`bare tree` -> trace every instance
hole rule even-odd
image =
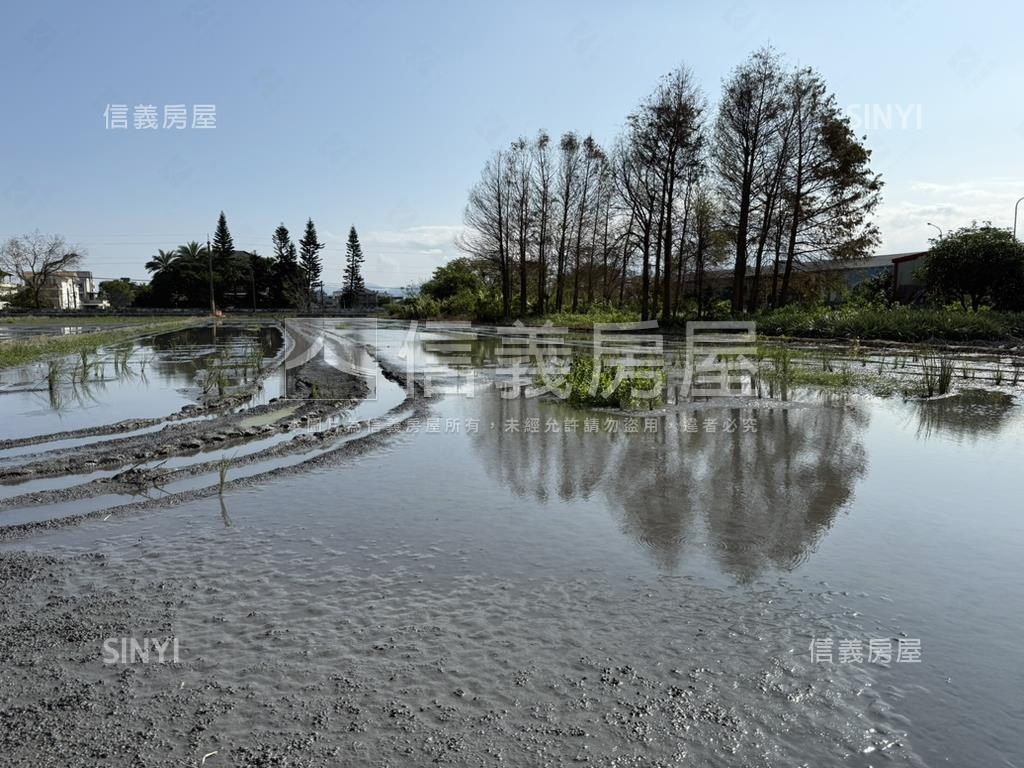
[[[604,158],[603,152],[591,136],[587,136],[583,143],[582,164],[582,172],[580,180],[576,230],[574,241],[573,284],[571,308],[573,312],[577,312],[579,307],[579,291],[580,263],[583,240],[583,232],[588,211],[588,196],[592,189],[593,180],[600,164]]]
[[[686,181],[698,167],[703,136],[701,123],[705,105],[705,101],[688,68],[680,67],[665,78],[647,103],[645,111],[651,126],[651,135],[654,141],[653,159],[662,179],[662,244],[663,264],[661,285],[663,318],[666,322],[671,319],[672,307],[671,277],[672,273],[672,252],[674,245],[674,223],[681,198],[686,199]]]
[[[752,220],[757,224],[751,227],[756,231],[756,247],[754,259],[754,268],[748,300],[748,311],[752,313],[759,309],[761,297],[761,277],[765,252],[773,227],[777,227],[777,220],[785,215],[785,211],[780,210],[783,206],[784,183],[788,165],[792,158],[792,139],[794,123],[794,110],[788,109],[772,127],[773,131],[762,159],[761,177],[762,181],[752,212]]]
[[[464,216],[466,229],[456,243],[465,252],[492,264],[497,270],[501,291],[503,316],[507,321],[511,316],[511,218],[510,203],[512,196],[512,171],[507,152],[498,151],[485,165],[480,179],[471,191]]]
[[[11,238],[0,247],[0,269],[19,278],[25,283],[28,300],[32,308],[40,308],[47,285],[59,273],[72,270],[81,264],[83,257],[83,249],[70,247],[63,236],[58,234],[44,234],[37,230],[33,233]]]
[[[644,142],[638,134],[643,128],[637,120],[630,120],[625,134],[619,138],[615,148],[613,164],[617,189],[624,206],[629,212],[630,223],[627,230],[624,248],[621,297],[624,293],[627,268],[632,251],[639,249],[641,257],[641,284],[640,291],[641,317],[644,321],[650,318],[651,247],[654,236],[656,209],[659,192],[656,175],[644,150]]]
[[[778,54],[768,48],[762,48],[736,69],[725,84],[716,122],[714,153],[722,197],[726,205],[725,214],[734,228],[735,254],[732,306],[734,312],[743,311],[751,212],[755,199],[765,180],[765,170],[771,166],[764,159],[764,154],[778,134],[776,125],[784,111],[783,92],[784,74]]]
[[[559,165],[556,188],[556,194],[560,211],[556,274],[555,301],[555,310],[560,312],[563,308],[567,251],[570,243],[572,225],[568,219],[578,197],[578,176],[580,161],[580,143],[575,133],[569,132],[562,136],[560,143]]]
[[[789,227],[785,266],[778,304],[786,304],[795,258],[851,258],[865,255],[879,240],[878,229],[867,218],[880,201],[881,179],[869,169],[870,152],[861,144],[821,76],[809,67],[793,73],[787,85],[788,104],[792,113],[791,148],[787,155],[788,165],[785,180],[785,197],[788,204],[787,217]]]
[[[512,198],[510,205],[514,222],[514,233],[518,258],[519,286],[519,317],[526,317],[528,309],[528,260],[532,230],[532,218],[531,195],[534,186],[533,171],[533,155],[528,141],[523,137],[512,143],[509,158],[511,169],[511,186]]]
[[[534,214],[534,219],[537,223],[537,297],[536,312],[542,316],[545,312],[547,300],[547,262],[549,241],[551,237],[551,222],[552,192],[554,172],[550,151],[550,138],[546,132],[542,130],[538,134],[533,146],[534,166],[536,170],[535,179],[535,197],[537,208]]]
[[[719,226],[721,215],[720,205],[716,197],[698,183],[693,193],[694,243],[693,261],[694,265],[694,289],[697,305],[698,319],[704,319],[709,299],[705,284],[705,279],[708,268],[722,263],[727,257],[728,233]]]

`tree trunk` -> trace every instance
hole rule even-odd
[[[786,261],[779,300],[779,306],[783,306],[787,303],[793,264],[795,256],[795,249],[800,217],[800,205],[799,186],[797,186],[797,191],[794,204],[792,220],[790,224],[789,239],[788,243]]]
[[[736,236],[735,259],[732,304],[732,311],[738,313],[743,311],[743,306],[747,260],[747,240],[753,179],[753,158],[749,156],[744,156],[744,175],[742,183],[740,205]]]
[[[666,215],[664,241],[663,291],[662,304],[662,317],[666,324],[670,323],[672,311],[672,297],[671,288],[672,262],[671,257],[673,244],[672,240],[673,232],[672,222],[673,216],[673,202],[675,179],[671,170],[665,203]]]
[[[545,190],[541,202],[541,213],[538,248],[538,294],[536,310],[538,315],[543,315],[545,311],[546,297],[546,285],[547,255],[546,248],[548,208],[548,196]]]
[[[555,308],[556,312],[561,312],[563,306],[564,290],[564,274],[566,251],[566,239],[568,224],[569,201],[567,196],[563,203],[563,209],[562,222],[559,247],[557,256],[556,275],[556,285]]]

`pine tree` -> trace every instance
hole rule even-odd
[[[295,261],[295,251],[294,244],[291,242],[289,230],[282,222],[275,230],[272,239],[275,258],[282,264],[287,264]]]
[[[351,226],[346,247],[346,264],[343,275],[344,292],[350,300],[356,300],[365,290],[365,285],[361,273],[361,269],[364,259],[361,247],[355,227]]]
[[[211,250],[213,279],[218,303],[223,303],[225,291],[235,283],[237,268],[233,261],[234,245],[233,240],[228,228],[225,214],[221,210],[215,231]]]
[[[288,304],[294,305],[298,303],[296,294],[301,288],[300,272],[295,244],[291,241],[289,231],[282,222],[276,229],[272,238],[275,259],[274,272],[276,284],[274,290],[275,303],[279,305]]]
[[[307,296],[307,301],[312,301],[313,289],[319,285],[323,267],[319,251],[323,249],[325,244],[319,241],[313,220],[310,218],[307,222],[304,234],[299,243],[300,250],[299,265],[305,285]]]
[[[233,240],[228,228],[225,214],[221,210],[214,236],[212,249],[214,254],[218,256],[229,256],[234,250]]]

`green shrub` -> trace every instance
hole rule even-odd
[[[815,338],[851,338],[908,341],[945,340],[950,341],[991,340],[1024,336],[1024,313],[973,312],[951,308],[927,309],[898,306],[890,307],[846,305],[835,309],[821,308],[811,309],[789,306],[762,314],[756,318],[758,331],[764,335]]]
[[[388,306],[388,311],[391,316],[401,319],[412,320],[438,318],[441,314],[441,306],[435,299],[424,296],[418,296],[401,301]]]
[[[633,369],[631,375],[625,376],[616,384],[619,372],[617,366],[602,363],[598,372],[596,390],[592,391],[595,374],[595,359],[591,352],[577,352],[573,356],[567,376],[567,383],[569,387],[569,402],[576,407],[602,407],[635,408],[656,405],[662,401],[661,393],[655,398],[643,397],[655,386],[662,392],[665,382],[664,372],[656,369],[642,368]]]
[[[596,323],[625,323],[639,321],[640,317],[639,312],[600,305],[596,305],[587,311],[574,313],[570,312],[553,313],[530,321],[538,323],[548,322],[557,327],[582,328],[591,328]]]

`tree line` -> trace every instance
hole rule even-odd
[[[144,264],[151,277],[148,285],[136,286],[127,278],[103,281],[98,287],[113,307],[186,308],[208,307],[213,311],[227,307],[248,308],[292,308],[308,312],[323,300],[323,262],[320,253],[325,248],[310,217],[297,245],[283,222],[272,233],[272,256],[264,257],[254,251],[236,250],[225,214],[221,211],[212,240],[204,244],[194,240],[168,250],[161,249]],[[18,308],[41,308],[49,302],[47,288],[62,274],[82,268],[85,254],[80,246],[70,246],[62,235],[37,232],[11,238],[0,244],[0,279],[13,278],[22,284],[15,294],[0,297]],[[367,291],[362,274],[364,256],[355,226],[350,227],[342,279],[341,301],[351,307],[365,302]]]
[[[137,305],[155,307],[192,307],[209,306],[214,309],[226,306],[292,308],[304,311],[312,310],[322,298],[323,263],[321,253],[325,246],[319,237],[313,219],[308,219],[297,245],[283,222],[276,228],[272,236],[272,256],[262,256],[254,252],[236,250],[225,216],[221,211],[212,241],[208,246],[193,240],[172,250],[160,250],[144,266],[152,275],[150,284],[134,298]],[[350,231],[346,248],[346,263],[342,278],[344,298],[355,300],[366,290],[361,271],[364,259],[355,226]]]
[[[668,74],[625,120],[624,127],[608,148],[571,130],[556,139],[541,129],[532,139],[520,138],[490,156],[469,195],[460,247],[499,294],[503,317],[589,309],[598,306],[636,306],[643,319],[673,320],[690,300],[700,314],[711,297],[708,272],[731,264],[731,299],[733,313],[784,305],[792,296],[794,271],[809,261],[865,257],[878,242],[878,230],[868,219],[880,200],[881,178],[870,169],[870,152],[854,131],[821,74],[809,67],[790,67],[774,49],[762,47],[728,75],[714,110],[685,65]]]

